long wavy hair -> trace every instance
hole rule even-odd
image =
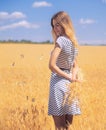
[[[64,30],[66,36],[71,40],[73,45],[77,47],[78,45],[77,38],[76,40],[75,32],[73,27],[72,22],[69,16],[66,12],[62,11],[59,12],[53,15],[53,17],[51,19],[52,33],[53,38],[54,42],[56,41],[57,37],[54,31],[53,22],[53,20],[57,20],[56,21],[60,26],[61,24],[61,26]]]

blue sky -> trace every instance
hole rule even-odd
[[[69,14],[71,18],[76,32],[76,36],[78,40],[79,44],[85,43],[92,44],[106,44],[106,0],[56,0],[58,1],[52,0],[44,0],[46,1],[38,0],[0,0],[0,40],[9,40],[7,39],[15,40],[19,40],[23,39],[40,42],[48,40],[52,41],[52,39],[50,21],[53,14],[59,11],[65,11]]]

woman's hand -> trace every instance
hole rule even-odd
[[[68,77],[69,77],[69,81],[73,82],[77,82],[81,83],[83,81],[77,76],[79,75],[72,75],[72,73],[70,73]]]

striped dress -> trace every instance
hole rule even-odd
[[[70,115],[76,115],[81,114],[80,108],[78,104],[79,104],[79,101],[76,99],[74,99],[70,104],[68,101],[70,93],[70,84],[71,82],[63,77],[60,76],[56,73],[53,72],[51,73],[50,86],[49,100],[48,107],[48,115],[52,115],[59,116],[67,114]],[[63,36],[59,36],[56,41],[56,43],[60,46],[61,50],[61,51],[57,60],[56,63],[58,67],[67,73],[71,73],[71,67],[72,69],[74,59],[78,52],[78,51],[73,45],[71,41],[67,38]]]

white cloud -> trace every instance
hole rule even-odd
[[[45,1],[40,1],[42,2],[34,2],[32,6],[35,7],[48,7],[52,6],[52,4]]]
[[[4,30],[16,28],[20,27],[29,28],[34,28],[35,29],[39,27],[39,25],[30,23],[26,21],[21,21],[16,23],[15,23],[3,26],[0,26],[0,30]]]
[[[24,14],[20,12],[14,12],[9,16],[12,18],[25,18],[26,17],[25,14]]]
[[[7,12],[0,12],[0,20],[14,19],[26,18],[25,17],[27,16],[21,12],[14,12],[10,14]]]
[[[10,15],[6,12],[0,12],[0,19],[7,19],[8,15]]]
[[[79,22],[81,23],[79,24],[92,24],[96,22],[95,20],[91,19],[85,19],[81,18]]]

